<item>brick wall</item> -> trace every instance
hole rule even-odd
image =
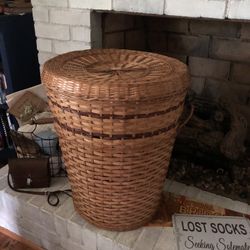
[[[86,1],[70,0],[32,0],[33,8],[33,15],[35,23],[35,30],[37,38],[37,47],[39,52],[38,56],[40,65],[43,65],[45,61],[59,54],[75,50],[81,50],[88,49],[92,47],[101,47],[101,22],[100,15],[96,14],[92,14],[90,9],[86,7]],[[98,3],[103,9],[105,4],[108,6],[109,0],[99,0]],[[94,7],[98,9],[95,5]]]
[[[142,16],[136,16],[120,14],[103,14],[102,20],[103,26],[103,37],[102,39],[104,48],[125,48],[139,50],[146,50],[146,37],[144,20]]]
[[[41,65],[50,58],[61,53],[79,49],[86,49],[92,47],[101,47],[102,43],[100,33],[100,14],[91,14],[93,10],[112,11],[161,15],[181,16],[188,17],[198,17],[224,19],[250,19],[250,13],[248,10],[250,6],[250,0],[239,1],[237,0],[216,0],[212,1],[202,0],[144,0],[138,0],[134,1],[128,0],[31,0],[33,7],[33,12],[35,23],[36,36],[38,37],[37,44],[39,52],[39,61]],[[242,27],[242,37],[249,40],[249,34],[247,24],[246,27]],[[137,34],[143,34],[137,30],[127,35],[133,37],[138,40],[132,43],[139,43]],[[182,27],[177,24],[179,31],[173,30],[169,24],[168,28],[173,32],[184,32],[180,29],[185,29],[186,24]],[[203,34],[202,27],[198,25],[190,28],[199,32],[199,34]],[[219,29],[210,27],[210,34],[215,34]],[[121,33],[119,38],[121,44],[123,39],[123,34]],[[190,44],[194,40],[198,40],[194,37],[190,37]],[[217,43],[214,46],[223,46],[223,42]],[[228,33],[227,27],[225,31],[228,35],[230,32],[234,33],[234,29]],[[200,38],[201,42],[206,43],[205,39]],[[165,39],[158,36],[161,42]],[[110,35],[109,41],[114,38]],[[190,51],[194,48],[189,47]],[[176,39],[173,35],[172,39]],[[221,53],[226,53],[221,50]],[[203,51],[198,52],[203,54]],[[222,26],[221,30],[224,30]]]
[[[111,47],[144,50],[168,55],[176,58],[188,64],[192,81],[192,88],[198,95],[205,95],[210,98],[217,99],[224,88],[225,84],[233,88],[237,93],[241,104],[250,106],[250,24],[246,23],[227,21],[218,21],[175,18],[164,18],[126,15],[108,14],[103,14],[103,46],[107,48]]]

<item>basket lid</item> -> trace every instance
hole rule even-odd
[[[72,97],[79,97],[88,99],[109,100],[123,100],[127,101],[132,100],[138,100],[160,98],[182,93],[186,91],[189,84],[189,76],[187,66],[183,63],[175,59],[165,56],[153,53],[128,50],[114,49],[92,49],[90,50],[69,52],[55,57],[45,63],[42,76],[43,80],[48,90]]]

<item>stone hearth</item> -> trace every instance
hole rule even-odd
[[[4,227],[30,240],[43,248],[50,250],[141,250],[176,250],[176,241],[172,227],[145,227],[135,230],[127,232],[112,232],[96,228],[80,217],[74,210],[72,199],[66,196],[61,196],[59,206],[55,207],[51,207],[47,202],[46,197],[18,193],[14,192],[7,187],[7,172],[8,168],[5,167],[0,170],[0,226]],[[173,181],[167,180],[165,184],[165,190],[172,193],[182,195],[197,201],[207,203],[229,209],[238,212],[246,214],[250,214],[250,206],[241,202],[234,201],[230,199],[199,190],[199,189]],[[66,179],[62,178],[54,179],[51,190],[69,187]]]

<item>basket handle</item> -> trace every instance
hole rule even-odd
[[[179,123],[179,125],[177,129],[178,131],[187,124],[192,117],[194,113],[194,105],[190,104],[189,107],[190,105],[190,110],[188,115],[183,121]]]
[[[50,124],[54,122],[54,119],[52,118],[41,118],[37,119],[33,119],[31,122],[31,126],[33,124],[38,124],[36,125],[41,124]]]

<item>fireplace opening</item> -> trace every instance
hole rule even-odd
[[[181,18],[163,17],[107,13],[93,13],[99,24],[92,28],[92,38],[95,47],[132,49],[158,53],[173,57],[188,65],[191,78],[191,87],[187,99],[187,103],[191,103],[195,109],[194,114],[188,124],[179,131],[173,152],[172,158],[167,177],[186,184],[195,186],[204,190],[246,202],[250,204],[250,93],[250,24],[242,22]]]

